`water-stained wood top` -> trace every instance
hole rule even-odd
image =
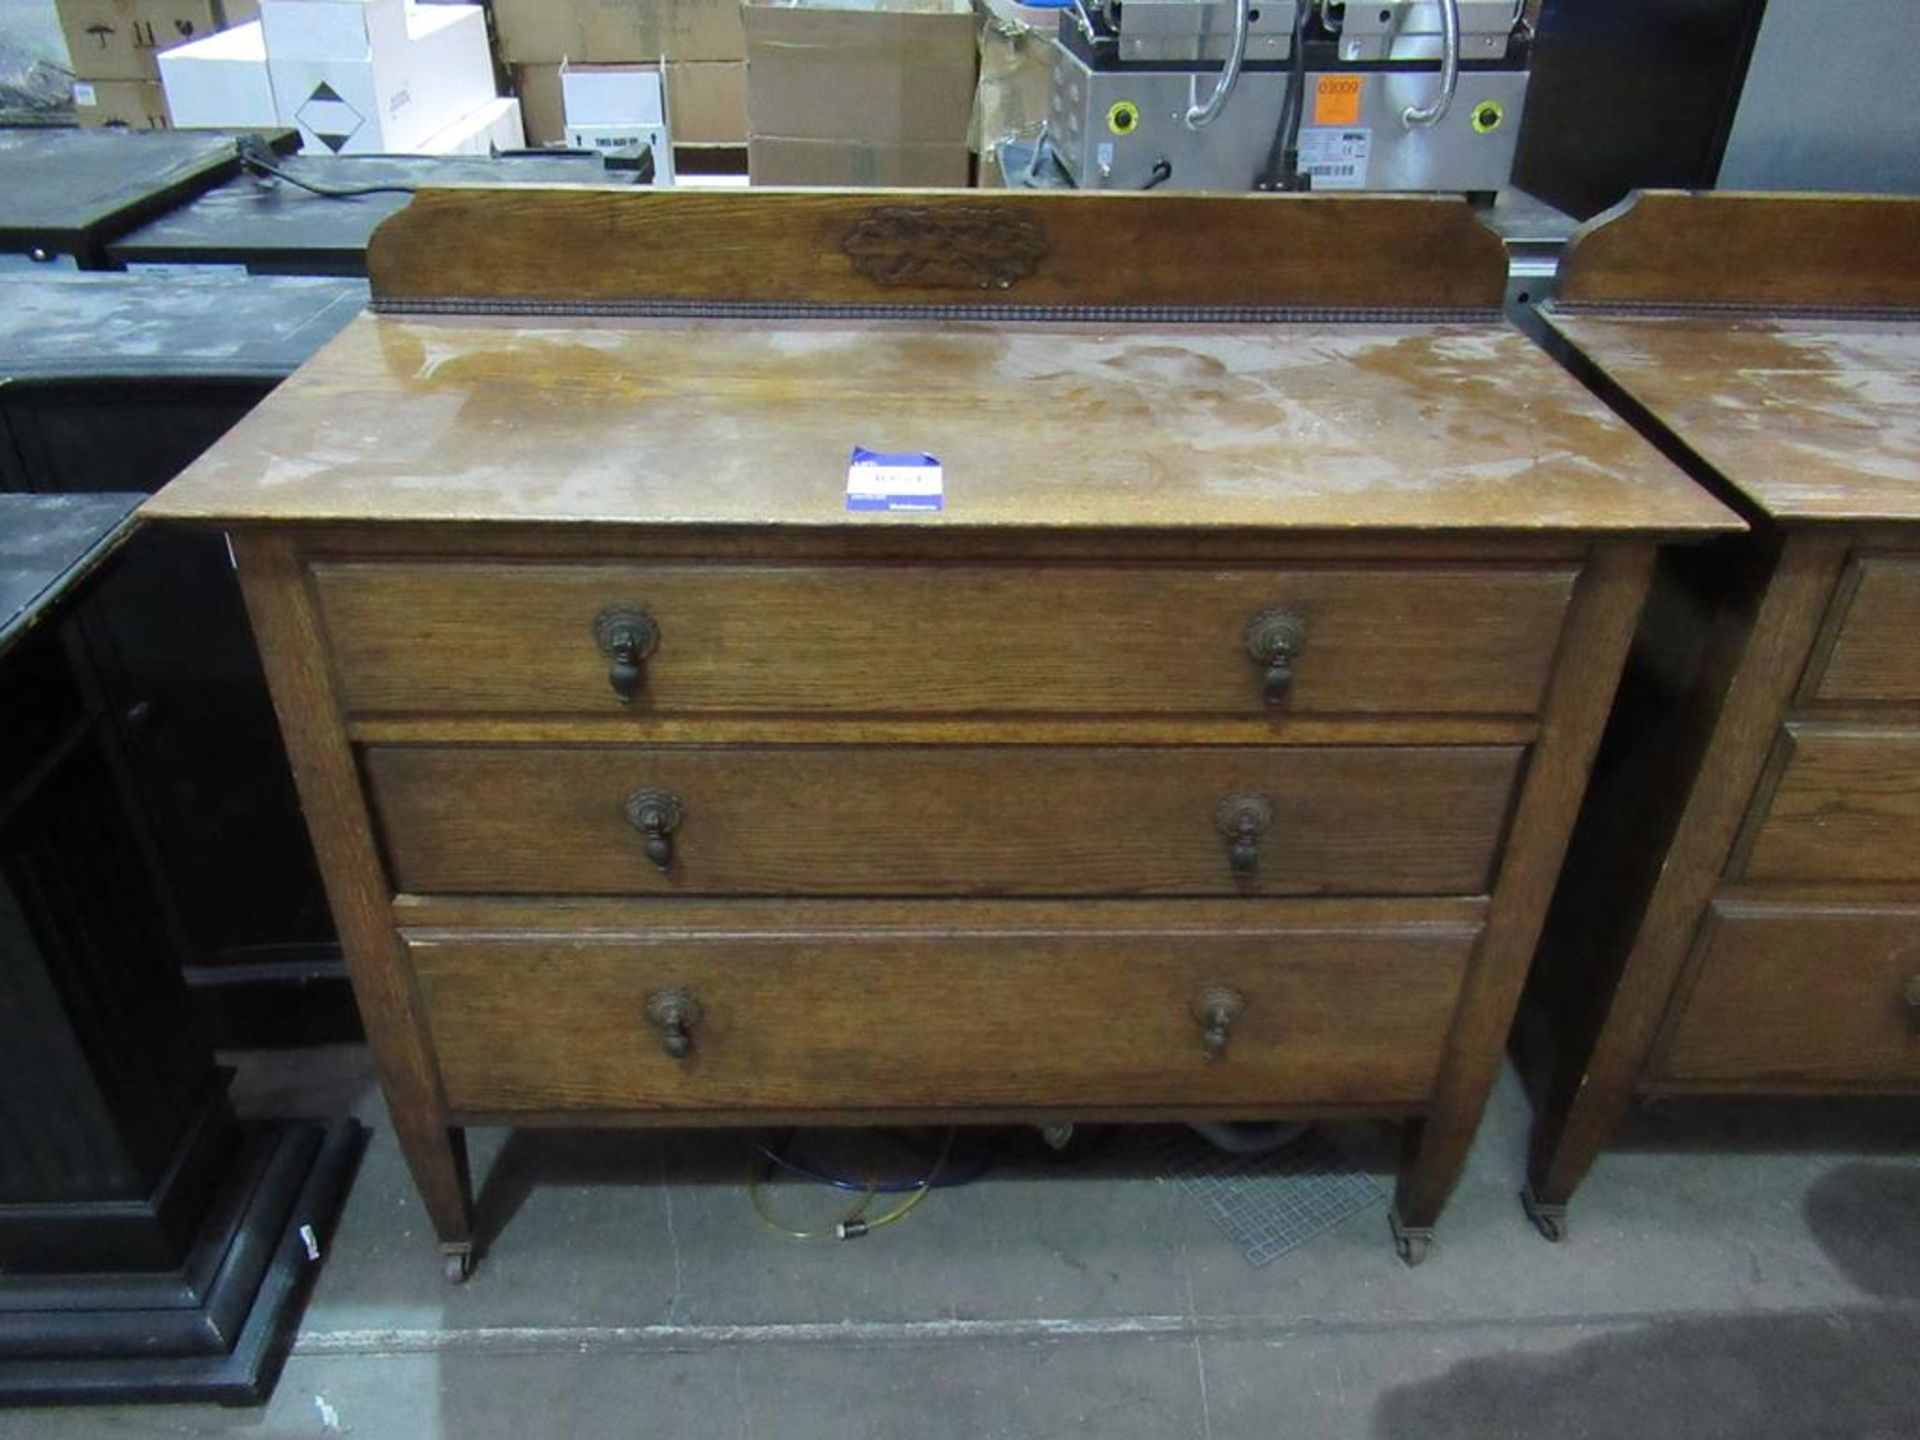
[[[663,525],[1098,527],[1686,532],[1730,528],[1734,519],[1520,334],[1495,321],[1171,325],[1008,322],[366,316],[354,323],[150,505],[151,516],[223,522],[454,521]],[[846,512],[846,471],[851,448],[932,453],[945,466],[945,511],[939,515]]]
[[[1920,322],[1909,320],[1839,320],[1714,313],[1687,317],[1562,313],[1550,315],[1551,323],[1582,353],[1713,468],[1762,508],[1782,521],[1920,520]]]

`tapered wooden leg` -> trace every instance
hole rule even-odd
[[[374,832],[326,657],[326,649],[295,539],[285,535],[241,534],[233,538],[242,586],[335,924],[399,1142],[454,1278],[463,1278],[471,1265],[473,1246],[471,1189],[464,1132],[444,1124],[445,1106],[411,968],[393,924],[391,886],[373,840]]]
[[[1530,1147],[1526,1187],[1521,1197],[1526,1214],[1543,1236],[1555,1242],[1565,1237],[1567,1207],[1573,1194],[1628,1108],[1633,1094],[1633,1070],[1642,1056],[1635,1054],[1630,1061],[1606,1067],[1628,1071],[1618,1083],[1583,1085],[1569,1105],[1542,1114],[1537,1120]]]
[[[470,1250],[473,1242],[471,1178],[464,1129],[431,1124],[400,1125],[396,1115],[396,1135],[412,1177],[443,1251],[455,1249]]]
[[[1466,980],[1426,1119],[1410,1127],[1392,1215],[1396,1246],[1408,1264],[1422,1259],[1434,1224],[1462,1168],[1505,1050],[1505,1043],[1652,572],[1653,549],[1639,542],[1598,547],[1583,572],[1569,612],[1537,739],[1493,893],[1486,930]]]
[[[1639,1091],[1657,1035],[1757,784],[1846,558],[1845,538],[1803,533],[1786,541],[1744,637],[1737,639],[1724,694],[1712,698],[1713,716],[1681,815],[1666,846],[1653,888],[1592,1039],[1570,1047],[1565,1070],[1542,1087],[1522,1202],[1533,1224],[1550,1240],[1565,1237],[1567,1204]]]

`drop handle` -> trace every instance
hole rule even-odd
[[[673,835],[684,819],[684,806],[676,795],[662,789],[646,788],[632,793],[625,802],[628,821],[644,836],[644,849],[647,859],[664,875],[671,870],[674,857]]]
[[[651,993],[647,998],[646,1012],[648,1021],[659,1033],[663,1052],[674,1061],[684,1060],[694,1049],[693,1032],[703,1013],[697,997],[685,987],[675,987]]]
[[[1916,973],[1908,979],[1904,988],[1903,996],[1909,1034],[1920,1039],[1920,973]]]
[[[610,687],[621,704],[631,704],[645,684],[645,662],[658,648],[660,633],[657,623],[646,610],[638,606],[619,606],[604,611],[594,620],[593,631],[596,644],[609,663],[608,678]]]
[[[1201,1029],[1201,1041],[1207,1063],[1216,1063],[1226,1059],[1233,1025],[1245,1011],[1245,998],[1237,991],[1227,987],[1216,986],[1207,988],[1194,998],[1189,1012]]]
[[[1227,846],[1229,864],[1235,875],[1250,875],[1257,871],[1260,855],[1260,842],[1274,820],[1272,805],[1264,796],[1253,794],[1238,794],[1223,800],[1215,812],[1215,825]]]
[[[1276,607],[1256,615],[1247,625],[1244,636],[1247,654],[1262,671],[1262,691],[1266,703],[1274,707],[1287,703],[1294,677],[1294,666],[1308,637],[1305,616],[1297,611]]]

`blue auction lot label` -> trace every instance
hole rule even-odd
[[[847,474],[846,510],[854,511],[940,512],[943,508],[943,472],[940,460],[923,452],[883,453],[856,446],[851,451]]]

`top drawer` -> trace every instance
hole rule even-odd
[[[1920,630],[1920,560],[1867,555],[1856,561],[1840,592],[1845,608],[1830,652],[1809,687],[1812,700],[1839,704],[1865,702],[1920,702],[1920,646],[1913,643]]]
[[[1532,714],[1538,707],[1575,574],[1571,569],[1456,568],[1227,570],[969,566],[538,565],[534,563],[320,563],[312,571],[345,702],[352,712],[479,712],[541,714],[755,712],[907,713],[1259,714],[1268,706],[1312,713]],[[605,643],[622,628],[643,653],[621,677]],[[616,677],[633,692],[629,703],[616,694]]]

